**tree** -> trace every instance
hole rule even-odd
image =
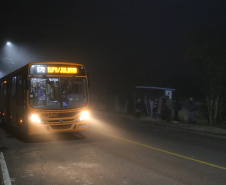
[[[226,44],[223,39],[219,39],[219,35],[214,31],[208,29],[203,32],[201,36],[199,33],[197,41],[190,51],[192,51],[192,62],[194,71],[197,77],[197,81],[200,83],[200,87],[202,91],[205,96],[208,110],[208,116],[209,124],[217,123],[221,115],[220,114],[222,106],[221,107],[224,97],[225,93],[226,77]]]

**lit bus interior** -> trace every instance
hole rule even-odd
[[[56,110],[67,109],[71,109],[81,107],[87,105],[88,101],[87,95],[86,80],[85,78],[69,78],[63,77],[57,78],[53,77],[55,78],[30,78],[30,88],[29,101],[31,106],[38,109],[48,109],[48,110],[52,109]]]

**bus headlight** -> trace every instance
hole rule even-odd
[[[80,120],[88,120],[89,118],[89,112],[88,111],[84,111],[81,113]]]
[[[45,123],[43,120],[36,115],[35,114],[31,114],[30,117],[31,121],[35,122],[36,123]]]

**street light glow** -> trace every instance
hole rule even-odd
[[[33,54],[33,49],[28,49],[28,45],[19,45],[10,39],[6,39],[2,48],[2,50],[0,47],[0,78],[1,78],[11,72],[21,67],[30,62],[32,62],[39,61],[38,57]]]
[[[11,46],[12,44],[12,43],[8,41],[6,44],[7,46]]]

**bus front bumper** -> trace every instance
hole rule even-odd
[[[89,122],[89,120],[81,120],[83,121],[78,121],[68,124],[45,124],[41,123],[39,124],[31,122],[28,125],[28,135],[46,134],[58,133],[67,132],[72,132],[83,131],[88,130]]]

